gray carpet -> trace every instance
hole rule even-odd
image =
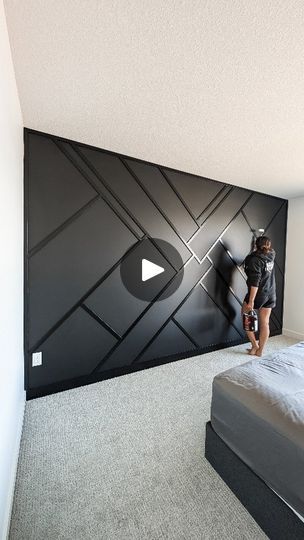
[[[244,353],[246,346],[236,347],[173,363],[73,390],[27,402],[12,518],[10,540],[123,540],[168,539],[172,540],[221,539],[266,539],[265,535],[204,458],[204,425],[209,418],[212,377],[217,373],[248,360]],[[279,335],[269,341],[268,352],[295,343],[290,339]]]

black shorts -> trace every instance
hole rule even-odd
[[[274,296],[257,295],[254,301],[254,309],[267,308],[274,308],[276,305],[276,297]],[[247,293],[244,300],[247,304],[249,299],[249,294]]]

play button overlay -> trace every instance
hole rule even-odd
[[[160,274],[166,270],[162,267],[146,259],[142,259],[142,281],[146,281]]]
[[[130,294],[135,297],[146,302],[161,301],[172,295],[179,287],[183,278],[183,262],[178,252],[172,245],[165,241],[160,239],[146,239],[140,241],[126,253],[120,266],[120,273],[123,284]]]

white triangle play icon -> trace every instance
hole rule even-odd
[[[142,259],[142,281],[146,281],[164,272],[164,268],[146,259]]]

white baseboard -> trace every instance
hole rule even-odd
[[[300,341],[304,341],[304,334],[298,333],[291,330],[289,330],[285,328],[283,328],[282,331],[283,335],[296,339],[297,339]]]
[[[24,393],[24,398],[20,405],[19,417],[17,423],[17,427],[15,445],[12,457],[12,465],[10,473],[10,483],[7,495],[7,502],[4,520],[4,524],[3,528],[2,537],[3,540],[8,540],[13,503],[15,487],[16,477],[18,462],[20,446],[23,425],[25,406],[26,398]],[[1,537],[1,530],[0,535]]]

